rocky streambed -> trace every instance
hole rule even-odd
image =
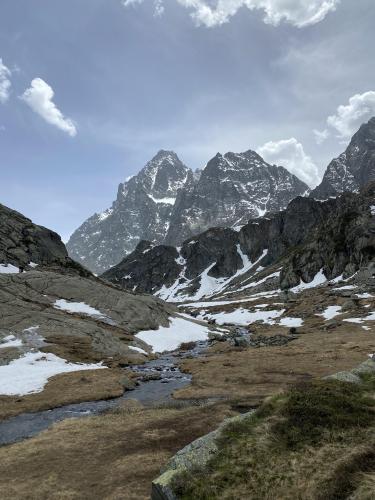
[[[52,409],[38,412],[26,413],[10,418],[0,422],[0,445],[5,445],[13,443],[29,438],[50,427],[53,423],[67,419],[97,415],[104,412],[115,408],[125,400],[134,399],[147,406],[157,403],[165,403],[173,399],[173,392],[189,384],[191,379],[191,375],[183,374],[178,368],[177,361],[187,357],[197,357],[207,346],[207,342],[202,341],[197,343],[191,350],[163,354],[157,359],[145,363],[145,364],[132,366],[131,369],[139,375],[139,383],[133,390],[125,392],[121,397],[107,400],[91,401],[67,405]]]

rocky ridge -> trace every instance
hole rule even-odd
[[[0,394],[2,414],[15,414],[35,408],[46,409],[64,403],[78,402],[83,398],[91,400],[120,396],[126,388],[132,387],[128,377],[130,372],[123,370],[124,366],[143,363],[153,357],[151,347],[135,335],[142,331],[156,330],[160,327],[169,327],[171,319],[176,313],[176,309],[154,297],[135,294],[121,289],[94,276],[80,265],[69,258],[66,249],[59,236],[45,228],[36,225],[20,214],[1,205],[0,210],[0,368]],[[66,384],[60,381],[60,375],[54,377],[44,399],[39,389],[35,397],[27,392],[24,399],[9,394],[6,387],[12,387],[11,375],[15,363],[20,365],[21,381],[27,380],[27,369],[33,376],[44,363],[49,366],[63,366],[61,377],[70,377]],[[73,367],[77,374],[64,373],[66,363]],[[87,370],[85,377],[80,377],[80,363],[88,364],[83,369]],[[97,370],[101,362],[108,370]]]
[[[155,294],[170,301],[199,300],[204,297],[233,292],[245,293],[277,288],[288,289],[312,281],[316,277],[323,280],[352,275],[361,268],[373,266],[375,253],[375,184],[373,183],[359,193],[345,193],[337,198],[322,203],[311,198],[298,197],[289,204],[286,210],[249,221],[240,231],[224,228],[213,228],[197,236],[188,239],[178,248],[170,246],[154,246],[149,242],[141,242],[134,252],[127,257],[117,266],[104,273],[103,277],[125,288]]]
[[[171,214],[175,203],[178,191],[185,186],[194,183],[194,173],[182,163],[173,151],[160,151],[137,175],[119,185],[116,199],[111,208],[100,214],[95,214],[82,224],[73,234],[67,244],[67,248],[71,257],[96,273],[100,273],[119,262],[127,253],[131,252],[140,240],[145,239],[161,243],[168,232]]]
[[[310,196],[316,199],[325,200],[331,197],[336,197],[337,195],[346,191],[353,192],[357,192],[368,183],[375,180],[375,116],[367,123],[362,125],[356,134],[352,138],[348,147],[339,157],[333,160],[328,166],[320,185],[310,192]]]
[[[119,186],[117,198],[109,210],[91,217],[73,234],[67,245],[70,256],[94,272],[100,273],[121,261],[124,256],[134,250],[139,241],[148,240],[155,244],[179,245],[185,238],[199,233],[213,226],[230,227],[239,227],[247,222],[249,218],[261,216],[268,211],[277,211],[285,208],[291,199],[308,192],[308,187],[283,167],[268,165],[256,152],[217,154],[202,171],[193,172],[182,164],[176,154],[170,151],[160,151],[137,175]]]
[[[182,190],[177,198],[168,233],[165,239],[166,244],[179,245],[186,239],[212,227],[233,227],[238,228],[245,224],[249,219],[262,216],[267,212],[272,212],[284,209],[292,199],[309,191],[308,186],[284,168],[268,164],[255,152],[250,150],[243,153],[227,153],[223,155],[219,153],[208,162],[200,177],[199,181],[188,189]]]

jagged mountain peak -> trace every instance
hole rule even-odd
[[[176,197],[178,190],[182,188],[189,179],[193,177],[191,169],[184,165],[175,152],[164,150],[160,150],[145,166],[136,177],[136,182],[140,183],[147,194],[157,198]]]
[[[311,192],[310,196],[321,200],[336,196],[341,193],[346,191],[351,192],[358,192],[364,186],[375,179],[375,116],[366,123],[362,125],[352,138],[345,152],[342,153],[329,164],[320,185]]]
[[[156,243],[178,244],[188,237],[215,226],[226,227],[236,227],[246,223],[250,218],[261,216],[266,212],[283,209],[295,197],[304,193],[307,189],[306,185],[282,167],[275,167],[268,164],[253,150],[238,153],[228,152],[224,154],[219,153],[209,161],[201,173],[193,171],[184,165],[175,152],[161,149],[142,169],[138,174],[119,186],[118,195],[111,209],[88,219],[72,236],[67,246],[72,256],[96,272],[101,272],[121,261],[126,254],[133,251],[139,241],[143,239]]]

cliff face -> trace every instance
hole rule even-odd
[[[283,210],[293,198],[308,192],[308,186],[284,168],[267,164],[255,151],[249,151],[242,153],[228,153],[224,155],[218,154],[209,161],[202,173],[198,182],[191,186],[191,189],[184,189],[177,198],[165,243],[175,245],[179,245],[186,239],[212,227],[242,227],[249,219],[262,216],[267,212]]]
[[[336,199],[320,202],[310,198],[299,197],[292,201],[286,210],[250,221],[239,231],[222,228],[214,228],[187,240],[177,249],[170,246],[154,246],[149,243],[144,243],[118,265],[105,273],[103,277],[126,288],[157,294],[165,299],[176,300],[193,296],[216,293],[227,288],[240,288],[243,281],[256,272],[267,273],[267,267],[279,265],[281,288],[289,288],[299,284],[301,279],[309,283],[322,268],[326,278],[331,279],[343,274],[352,274],[361,267],[373,263],[375,255],[375,183],[358,193],[346,193]]]
[[[70,255],[76,260],[95,272],[99,273],[115,265],[128,254],[134,250],[139,241],[148,240],[155,244],[179,245],[187,238],[215,226],[225,227],[240,226],[244,224],[251,218],[260,216],[267,211],[277,211],[286,207],[291,199],[308,191],[308,187],[284,168],[270,165],[254,152],[217,154],[202,171],[193,172],[183,165],[175,153],[170,151],[160,151],[138,174],[119,186],[117,198],[110,209],[100,214],[93,215],[74,232],[67,245]]]
[[[168,151],[161,151],[135,176],[120,184],[118,190],[117,197],[111,208],[100,214],[95,214],[86,221],[73,233],[67,245],[70,256],[96,273],[100,273],[116,264],[127,254],[134,250],[139,241],[143,239],[150,240],[156,243],[162,243],[169,229],[171,215],[179,190],[195,182],[193,172],[182,163],[174,152]]]
[[[36,225],[30,220],[19,213],[0,204],[0,263],[11,264],[18,267],[20,266],[25,267],[31,263],[41,265],[56,265],[81,268],[68,257],[68,253],[58,234],[41,226]]]
[[[357,192],[363,187],[375,179],[375,116],[367,123],[362,125],[358,131],[353,137],[347,149],[337,158],[332,161],[327,168],[321,184],[311,192],[310,196],[316,199],[326,200],[330,197],[334,197],[341,193],[346,191],[353,192]]]

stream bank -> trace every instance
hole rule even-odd
[[[185,357],[198,356],[207,346],[206,340],[197,343],[193,349],[185,352],[179,351],[163,354],[157,359],[145,363],[145,364],[132,366],[131,369],[147,381],[141,381],[133,390],[125,392],[121,397],[107,400],[91,401],[67,405],[48,410],[32,413],[24,413],[0,422],[0,446],[15,443],[34,436],[48,428],[54,423],[70,418],[81,418],[100,414],[116,407],[124,400],[133,399],[137,400],[145,406],[157,403],[164,403],[173,400],[173,392],[190,384],[191,379],[190,375],[184,374],[180,371],[177,365],[178,361]]]

